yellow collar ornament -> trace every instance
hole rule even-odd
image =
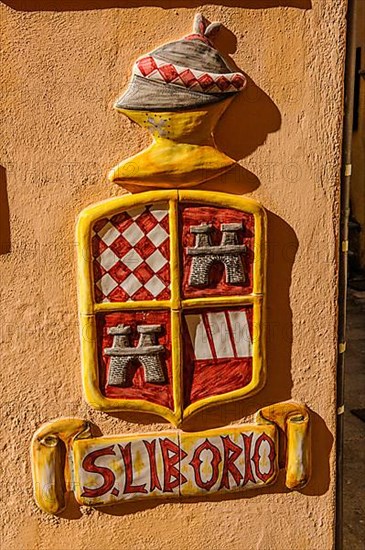
[[[254,200],[227,194],[189,189],[232,168],[234,161],[215,148],[213,133],[216,123],[236,94],[244,90],[246,82],[244,75],[231,69],[212,43],[220,26],[196,14],[192,34],[158,48],[136,60],[129,86],[114,107],[152,133],[153,142],[147,149],[113,167],[108,179],[119,184],[163,189],[115,198],[84,208],[77,223],[79,312],[80,316],[82,377],[85,399],[92,408],[105,412],[126,411],[158,415],[176,428],[156,433],[93,437],[88,422],[72,418],[59,419],[42,426],[33,437],[31,453],[35,500],[46,513],[59,514],[67,507],[67,493],[73,492],[78,503],[84,506],[112,505],[129,499],[203,497],[208,494],[241,491],[275,483],[279,469],[279,435],[286,435],[286,487],[297,490],[307,483],[310,473],[310,434],[308,409],[294,402],[274,404],[259,410],[252,423],[200,431],[183,431],[187,419],[205,409],[244,398],[260,391],[265,383],[265,329],[266,217],[264,208]]]
[[[237,93],[245,88],[246,80],[243,74],[232,71],[219,53],[214,47],[212,41],[220,26],[219,22],[211,24],[199,13],[195,18],[192,33],[182,39],[162,46],[138,59],[133,68],[132,79],[128,88],[115,105],[116,109],[151,133],[153,142],[147,149],[123,161],[109,172],[110,181],[123,185],[140,185],[146,187],[175,188],[193,187],[226,171],[234,165],[235,161],[216,149],[213,136],[214,129],[218,121]]]

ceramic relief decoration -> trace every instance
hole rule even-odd
[[[263,385],[265,376],[264,331],[263,315],[265,270],[265,233],[266,223],[264,210],[254,201],[221,193],[170,190],[151,192],[113,199],[85,209],[79,218],[77,238],[79,255],[79,292],[82,335],[81,343],[84,391],[87,401],[94,407],[105,411],[134,410],[153,412],[178,425],[192,413],[219,402],[241,398],[255,392]]]
[[[88,404],[98,411],[152,413],[168,421],[175,429],[154,433],[93,437],[87,422],[79,419],[59,419],[41,427],[33,438],[31,451],[35,500],[42,510],[58,514],[67,505],[66,493],[73,491],[78,504],[87,506],[108,505],[131,499],[201,496],[257,488],[274,483],[282,463],[280,434],[286,435],[286,486],[291,489],[302,488],[310,476],[310,421],[306,406],[294,402],[275,404],[259,410],[253,423],[196,432],[183,432],[185,419],[209,407],[245,398],[259,391],[265,383],[266,364],[265,354],[266,213],[262,205],[251,199],[225,193],[189,189],[232,168],[234,161],[216,149],[212,135],[216,123],[233,98],[246,87],[245,75],[231,69],[212,43],[220,26],[197,14],[192,34],[153,50],[136,61],[129,86],[114,107],[152,133],[153,143],[145,150],[119,164],[108,174],[111,181],[121,185],[135,184],[155,189],[121,196],[86,207],[77,219],[77,271],[83,392]]]
[[[214,46],[212,41],[220,26],[217,22],[210,24],[202,15],[198,14],[195,19],[192,33],[179,40],[166,44],[139,58],[134,65],[132,79],[126,91],[115,104],[116,109],[151,133],[153,142],[147,149],[123,161],[109,172],[109,180],[122,185],[135,184],[148,187],[171,188],[192,187],[212,178],[228,170],[234,165],[235,161],[216,149],[212,133],[219,119],[237,93],[241,92],[246,87],[246,79],[243,74],[232,70]]]
[[[185,432],[174,430],[115,436],[93,437],[88,422],[78,419],[60,419],[42,426],[33,437],[32,446],[33,476],[36,503],[44,512],[55,514],[61,512],[67,505],[67,493],[73,492],[78,504],[84,506],[97,506],[119,504],[122,500],[182,498],[245,491],[264,487],[275,483],[279,470],[279,426],[286,435],[286,486],[290,489],[302,488],[308,482],[310,467],[309,418],[304,407],[290,402],[262,409],[256,415],[255,423],[210,430],[203,432]]]

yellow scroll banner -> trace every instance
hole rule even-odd
[[[67,493],[73,492],[78,503],[84,506],[97,506],[117,504],[123,501],[150,498],[180,498],[249,490],[274,483],[279,472],[279,435],[282,430],[286,436],[286,486],[291,489],[302,488],[310,477],[310,453],[309,416],[305,406],[294,403],[281,403],[258,410],[253,424],[238,425],[198,432],[185,432],[178,430],[114,436],[92,437],[89,423],[84,420],[69,418],[55,420],[42,426],[33,436],[31,452],[34,492],[36,503],[43,511],[52,514],[60,513],[67,505]]]

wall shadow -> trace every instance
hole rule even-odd
[[[6,169],[2,166],[0,166],[0,254],[8,254],[11,250],[10,218],[8,198],[7,189],[7,182]]]
[[[242,70],[237,68],[237,69],[244,74],[247,80],[247,86],[245,90],[237,96],[230,106],[223,115],[221,120],[216,129],[214,136],[217,147],[232,158],[238,161],[250,155],[258,148],[264,144],[269,134],[278,131],[281,126],[281,115],[279,110],[270,97]]]
[[[244,7],[241,0],[210,0],[206,1],[194,0],[143,0],[142,2],[139,0],[3,0],[3,3],[15,10],[20,11],[78,11],[117,8],[160,7],[164,9],[189,8],[193,8],[200,7],[205,4],[232,7],[237,7],[245,9],[266,9],[278,7],[287,7],[307,10],[312,8],[312,4],[311,0],[245,0]]]
[[[326,493],[329,487],[331,476],[330,455],[333,445],[334,439],[332,434],[321,417],[310,409],[311,433],[312,472],[310,481],[307,486],[303,488],[302,493],[309,496],[318,496]]]
[[[246,87],[242,92],[237,94],[234,100],[224,114],[214,133],[214,138],[218,149],[237,161],[243,159],[251,154],[266,141],[268,135],[279,130],[281,126],[281,115],[279,109],[273,101],[253,80],[244,70],[235,63],[231,56],[237,49],[237,36],[223,24],[214,40],[214,46],[225,59],[232,72],[242,72],[248,81]]]
[[[108,412],[108,416],[128,422],[132,424],[138,424],[144,426],[150,426],[153,424],[166,425],[166,429],[171,429],[171,423],[167,420],[155,414],[151,413],[138,411],[139,412],[129,412]]]
[[[222,151],[238,163],[232,169],[200,185],[200,190],[222,191],[239,195],[252,192],[260,186],[259,180],[255,174],[239,164],[238,162],[251,154],[264,144],[269,134],[278,131],[281,126],[281,114],[275,103],[271,99],[245,72],[247,82],[247,88],[237,96],[222,116],[214,132],[214,139],[218,150]],[[233,69],[243,72],[231,62]]]

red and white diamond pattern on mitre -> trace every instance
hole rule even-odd
[[[169,236],[169,229],[168,208],[165,204],[161,205],[144,206],[125,211],[110,218],[104,218],[94,224],[92,240],[95,294],[97,302],[106,302],[138,300],[159,300],[170,299]]]
[[[246,85],[246,79],[242,73],[212,73],[189,68],[166,62],[152,56],[146,56],[138,59],[133,68],[133,74],[150,80],[182,86],[191,90],[204,93],[228,93],[237,92],[243,89]]]

